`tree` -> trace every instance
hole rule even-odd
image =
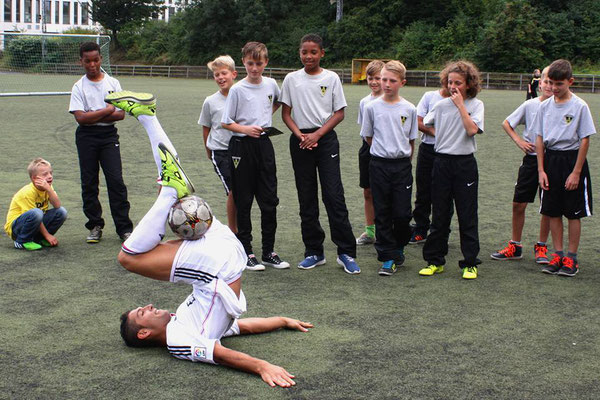
[[[161,7],[162,1],[158,0],[91,0],[90,10],[94,20],[102,25],[105,29],[109,30],[116,47],[119,47],[118,34],[125,26],[131,23],[140,23],[161,11]]]

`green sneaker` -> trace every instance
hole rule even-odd
[[[43,247],[52,247],[52,246],[46,239],[42,239],[39,244]]]
[[[162,186],[167,186],[175,188],[179,199],[180,199],[195,192],[195,188],[189,179],[176,158],[172,154],[162,142],[158,146],[161,159],[161,181]]]
[[[14,242],[14,247],[18,249],[24,249],[30,251],[38,250],[42,248],[43,247],[39,244],[32,241],[33,242],[28,242],[22,243],[15,241]]]
[[[478,275],[478,271],[477,267],[473,266],[474,267],[467,267],[463,268],[463,272],[462,277],[464,279],[476,279]]]
[[[424,268],[419,271],[419,275],[424,276],[432,276],[432,275],[441,273],[445,270],[443,265],[433,265],[433,264]]]
[[[113,92],[104,98],[105,102],[125,111],[136,118],[141,115],[145,115],[154,116],[156,113],[156,100],[155,96],[149,93],[138,93],[129,91]]]

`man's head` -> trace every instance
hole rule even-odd
[[[221,90],[228,91],[231,86],[233,85],[234,81],[237,76],[237,72],[235,68],[235,63],[233,59],[228,55],[222,55],[207,64],[208,68],[213,72],[213,76],[215,81]]]
[[[571,85],[573,84],[574,80],[572,72],[572,67],[569,61],[562,59],[553,61],[549,67],[548,74],[549,82],[552,88],[553,95],[558,98],[563,98],[568,94]]]
[[[533,76],[537,78],[539,78],[541,74],[539,69],[535,69],[533,72]]]
[[[480,73],[476,66],[470,62],[461,60],[461,61],[452,62],[448,63],[444,69],[440,74],[440,80],[442,87],[446,87],[451,96],[454,92],[459,91],[464,98],[475,98],[481,89],[480,78]]]
[[[541,74],[539,86],[541,93],[541,97],[539,98],[548,98],[552,96],[552,89],[548,76],[549,66],[547,66],[542,70]]]
[[[29,164],[27,168],[28,173],[32,182],[35,182],[35,179],[40,178],[44,180],[50,184],[52,184],[53,180],[53,171],[50,163],[46,160],[42,158],[34,158]]]
[[[169,322],[171,317],[169,311],[156,309],[152,304],[148,305],[124,312],[120,317],[121,321],[120,330],[122,337],[127,346],[134,347],[151,347],[160,346],[164,344],[163,340],[166,333],[166,327]]]
[[[263,43],[257,42],[247,42],[242,49],[242,61],[245,67],[248,76],[248,80],[253,83],[260,83],[263,72],[268,63],[268,52],[266,47]]]
[[[320,60],[325,54],[322,38],[316,34],[307,34],[302,37],[300,43],[299,54],[306,71],[309,73],[313,72],[320,73]]]
[[[396,96],[399,90],[406,82],[405,78],[406,68],[401,62],[394,60],[387,62],[381,71],[381,84],[384,92],[384,96]]]
[[[93,42],[85,42],[80,45],[80,63],[86,72],[86,76],[91,80],[95,80],[102,76],[101,68],[102,58],[100,51],[100,47],[97,43]]]
[[[367,65],[366,70],[366,77],[367,83],[372,92],[372,95],[380,95],[382,90],[381,85],[381,73],[385,63],[380,60],[373,60]]]

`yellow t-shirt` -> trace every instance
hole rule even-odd
[[[12,223],[22,214],[34,208],[39,208],[45,212],[48,210],[49,202],[49,196],[47,192],[38,190],[32,182],[20,189],[12,198],[7,216],[7,220],[4,228],[9,237],[12,237]]]

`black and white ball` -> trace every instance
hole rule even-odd
[[[208,204],[200,197],[193,195],[189,195],[178,200],[170,209],[167,221],[171,229],[176,235],[185,240],[196,240],[203,236],[212,224],[213,216],[212,212]]]

